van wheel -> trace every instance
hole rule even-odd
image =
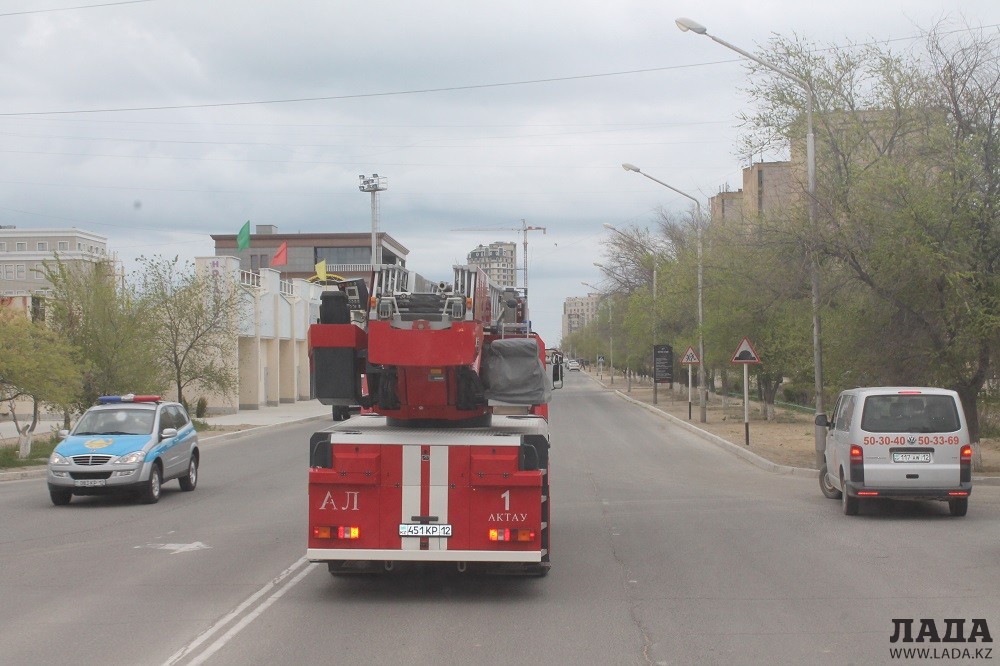
[[[819,485],[824,496],[829,499],[841,499],[842,493],[831,483],[827,469],[827,465],[825,463],[819,471]]]
[[[841,476],[841,485],[844,490],[841,494],[842,506],[844,515],[854,516],[858,514],[860,503],[859,498],[850,496],[847,490],[846,484],[844,482],[843,476]]]
[[[72,499],[72,493],[70,492],[50,490],[50,498],[53,504],[57,506],[64,506],[69,504]]]
[[[959,499],[955,499],[949,500],[949,508],[951,516],[960,517],[966,516],[968,508],[968,498],[961,498]]]

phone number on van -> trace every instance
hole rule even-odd
[[[960,439],[958,436],[928,435],[916,436],[915,443],[919,445],[960,445]],[[871,436],[867,436],[863,438],[863,445],[903,445],[907,444],[908,436],[896,436],[892,437],[884,436],[877,437]]]

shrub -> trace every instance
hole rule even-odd
[[[208,401],[206,397],[202,397],[197,400],[195,414],[197,418],[204,418],[206,414],[208,405]]]

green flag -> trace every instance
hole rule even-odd
[[[240,251],[244,250],[250,247],[250,221],[248,220],[243,226],[237,235],[237,250]]]

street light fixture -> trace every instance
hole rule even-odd
[[[695,222],[697,245],[697,284],[698,350],[699,357],[698,372],[699,394],[699,418],[702,423],[707,422],[707,384],[705,376],[705,359],[703,333],[703,271],[702,248],[702,216],[700,203],[697,198],[645,173],[638,167],[629,163],[623,163],[622,166],[625,170],[635,172],[693,201],[696,207],[696,218]]]
[[[656,358],[655,345],[656,347],[657,315],[656,305],[657,301],[657,269],[656,256],[654,251],[653,256],[652,281],[652,320],[651,324],[652,334],[652,374],[653,378],[652,393],[652,401],[654,405],[658,403],[658,386],[656,380]],[[604,227],[618,234],[630,242],[635,242],[611,223],[603,223]]]
[[[594,285],[586,282],[581,282],[582,285],[593,289],[607,298],[609,319],[609,339],[610,381],[609,383],[613,385],[614,376],[613,355],[613,332],[612,309],[613,304],[610,295]]]
[[[707,32],[706,27],[688,18],[679,18],[674,21],[678,28],[685,32],[690,31],[700,35],[704,35],[723,46],[775,72],[802,87],[806,95],[808,197],[809,201],[808,211],[810,230],[816,232],[816,195],[815,154],[813,123],[813,90],[808,81],[769,62],[761,59]],[[816,415],[824,414],[822,356],[820,311],[820,278],[815,248],[810,244],[810,259],[813,329],[815,397],[815,407]],[[816,425],[814,430],[816,463],[821,467],[824,463],[824,455],[826,431],[824,427]]]

